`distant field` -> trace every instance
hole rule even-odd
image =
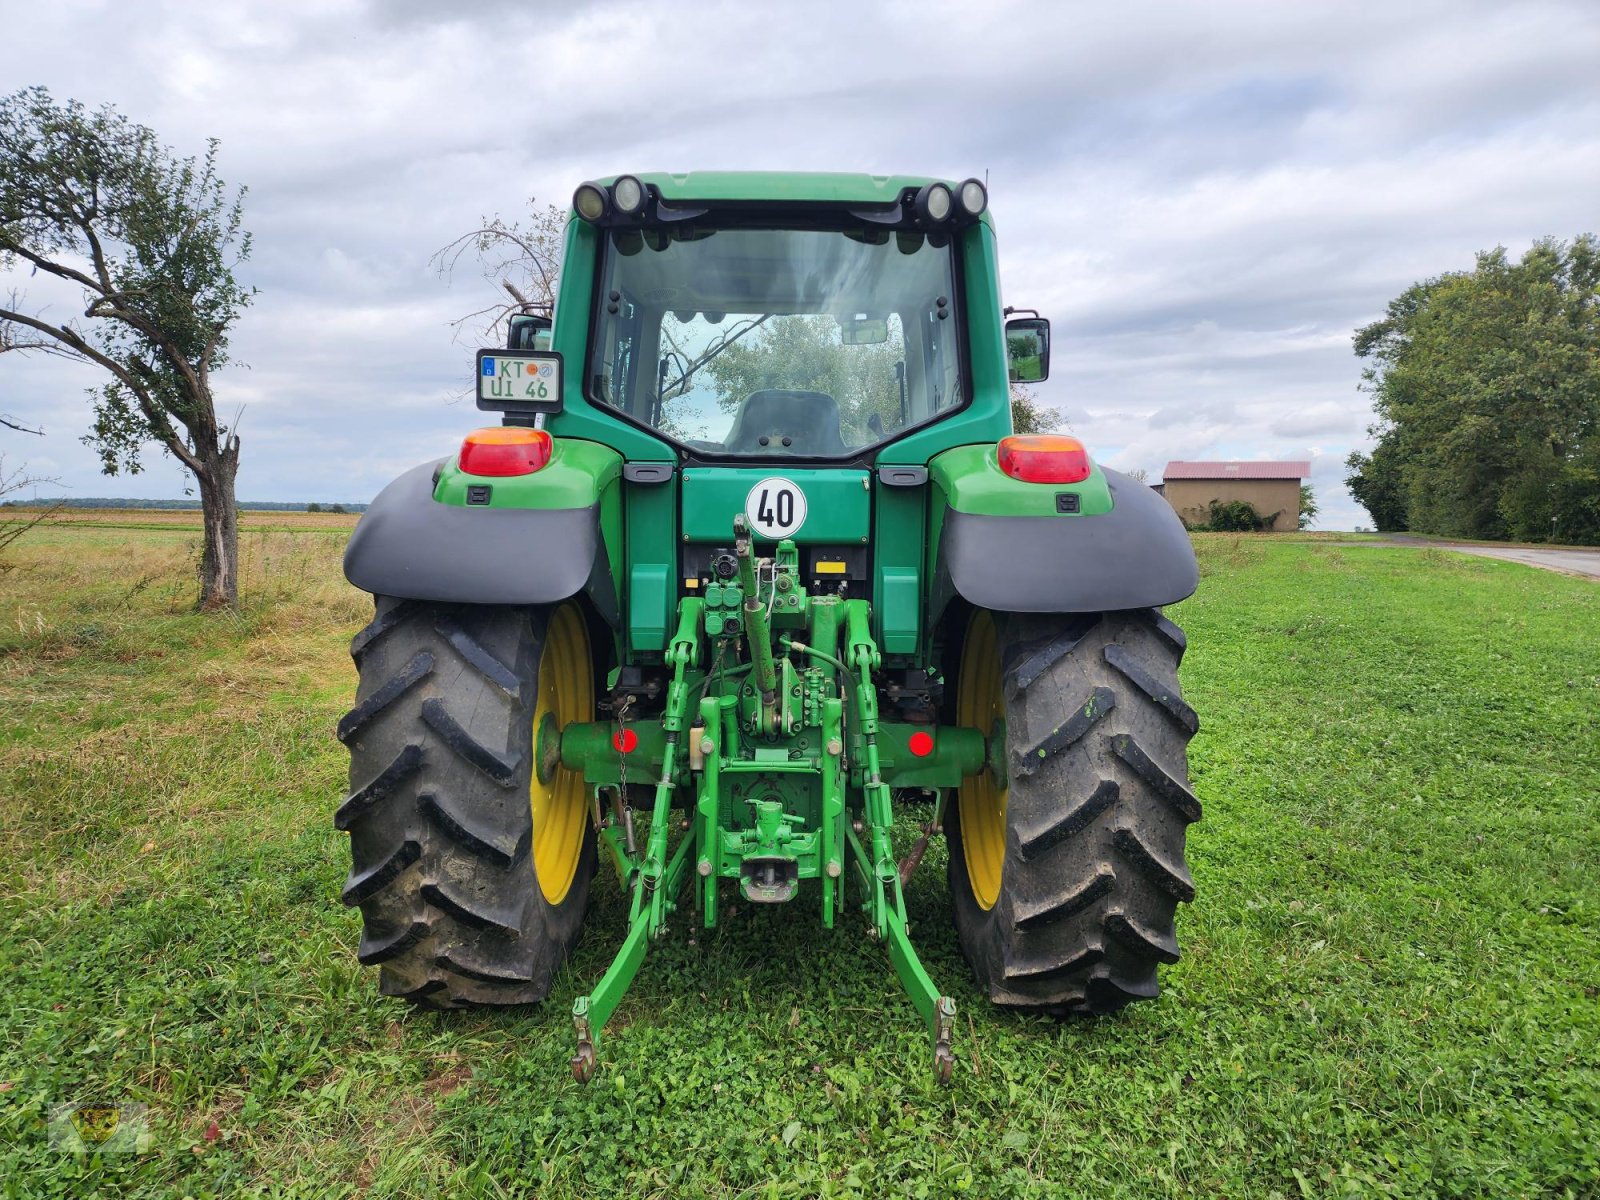
[[[49,518],[49,524],[112,528],[190,530],[202,530],[201,515],[198,510],[130,509],[85,509],[63,508]],[[245,509],[240,514],[240,532],[266,530],[347,530],[353,528],[360,514],[317,513]],[[0,511],[0,520],[30,516],[35,510],[18,506]]]
[[[347,765],[332,730],[355,688],[345,646],[370,606],[339,577],[338,517],[275,514],[242,540],[244,608],[236,617],[193,614],[197,532],[166,527],[183,513],[142,513],[143,531],[74,523],[35,531],[0,575],[0,1098],[0,1194],[23,1196],[819,1196],[1600,1196],[1600,587],[1585,581],[1435,550],[1342,546],[1335,539],[1202,537],[1202,592],[1171,612],[1190,632],[1183,684],[1203,723],[1192,757],[1206,819],[1190,833],[1198,902],[1179,915],[1184,959],[1166,973],[1163,998],[1113,1019],[1062,1026],[994,1011],[974,990],[950,928],[940,846],[911,888],[911,918],[930,970],[960,1005],[957,1079],[945,1092],[927,1079],[925,1037],[880,951],[851,928],[821,933],[809,908],[747,914],[695,945],[680,928],[652,953],[607,1039],[601,1076],[585,1089],[567,1075],[571,1000],[592,986],[621,937],[626,907],[604,885],[576,961],[536,1011],[423,1015],[376,996],[374,974],[355,964],[359,918],[338,903],[347,849],[330,824]],[[81,1160],[48,1149],[42,1122],[51,1102],[88,1098],[148,1103],[154,1144],[147,1156]]]

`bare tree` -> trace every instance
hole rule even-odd
[[[211,375],[226,362],[230,327],[255,294],[235,280],[232,269],[249,256],[250,240],[241,225],[243,190],[231,193],[216,173],[217,141],[211,140],[203,158],[176,158],[151,131],[106,106],[92,112],[74,100],[57,105],[44,88],[29,88],[0,99],[0,269],[23,265],[81,288],[83,317],[57,320],[15,295],[0,309],[0,351],[58,357],[97,365],[111,380],[94,390],[94,420],[86,441],[98,451],[106,474],[140,471],[140,449],[152,440],[180,461],[197,480],[204,526],[200,603],[207,610],[237,604],[237,417],[227,426],[217,420]]]
[[[563,208],[549,203],[540,209],[535,198],[530,196],[527,222],[507,221],[498,215],[482,219],[478,228],[461,235],[434,253],[430,261],[442,278],[451,279],[463,256],[472,255],[484,280],[510,299],[497,299],[451,323],[460,335],[464,330],[475,339],[489,339],[487,344],[504,344],[506,323],[511,316],[522,313],[552,314],[559,280],[568,212]]]
[[[8,501],[6,514],[0,518],[0,555],[27,532],[54,516],[63,505],[59,501],[44,507],[12,510]],[[0,453],[0,500],[24,489],[45,483],[55,484],[56,480],[26,475],[26,466],[13,469],[7,469],[4,455]],[[0,560],[0,570],[9,569],[9,565]],[[7,420],[7,426],[18,428]]]
[[[9,415],[0,413],[0,426],[19,432],[42,436],[42,429],[25,426]]]

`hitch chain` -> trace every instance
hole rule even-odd
[[[899,876],[902,887],[908,884],[912,876],[920,865],[928,847],[931,837],[943,834],[942,816],[945,802],[946,790],[940,789],[931,820],[921,826],[922,834],[899,865]]]
[[[618,731],[617,735],[619,758],[618,811],[623,827],[626,851],[630,857],[637,855],[636,835],[627,790],[627,765],[629,754],[621,748],[627,745],[626,718],[634,702],[634,698],[630,693],[614,711]]]

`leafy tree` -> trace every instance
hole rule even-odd
[[[1013,431],[1020,434],[1054,432],[1061,428],[1063,421],[1060,410],[1042,404],[1030,388],[1020,383],[1012,383],[1010,387],[1013,424]]]
[[[1568,244],[1544,238],[1514,263],[1502,248],[1479,254],[1474,271],[1452,273],[1414,285],[1390,303],[1385,318],[1356,331],[1355,352],[1374,363],[1365,373],[1379,419],[1372,430],[1378,441],[1371,455],[1351,455],[1349,484],[1382,529],[1401,527],[1454,536],[1600,542],[1600,242],[1587,234]]]
[[[306,511],[309,513],[319,513],[323,511],[319,502],[309,502],[306,507]]]
[[[204,528],[200,604],[208,610],[237,603],[237,519],[234,488],[240,452],[237,432],[217,420],[211,376],[228,361],[228,332],[255,292],[235,280],[233,270],[249,254],[250,240],[241,227],[243,190],[231,194],[216,173],[217,141],[210,141],[203,158],[176,158],[151,130],[128,120],[108,106],[92,112],[74,100],[58,105],[44,88],[29,88],[0,99],[0,267],[24,266],[78,286],[84,297],[83,317],[56,321],[14,295],[0,310],[0,351],[44,354],[95,364],[111,378],[92,392],[95,419],[86,441],[99,452],[105,474],[140,471],[140,449],[153,440],[190,470],[199,488]]]
[[[847,444],[861,444],[878,439],[869,422],[876,416],[880,428],[891,434],[901,423],[895,364],[904,359],[905,351],[897,322],[891,322],[889,339],[877,344],[847,345],[840,340],[836,319],[826,315],[769,317],[753,335],[728,345],[704,366],[716,390],[718,406],[731,413],[751,393],[771,387],[823,391],[838,402],[843,437]]]
[[[1310,485],[1301,484],[1300,491],[1298,529],[1303,530],[1309,529],[1313,523],[1319,510],[1314,491]]]
[[[1345,460],[1350,473],[1345,480],[1352,494],[1369,511],[1378,532],[1403,532],[1409,528],[1400,472],[1400,458],[1396,438],[1381,439],[1371,455],[1353,452]]]

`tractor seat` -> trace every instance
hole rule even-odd
[[[817,391],[778,389],[764,389],[750,394],[740,406],[725,442],[725,452],[742,454],[785,453],[798,456],[838,456],[849,452],[842,438],[838,404],[832,396]],[[791,440],[787,448],[782,441],[785,436]],[[768,445],[761,444],[761,437],[768,437]]]

